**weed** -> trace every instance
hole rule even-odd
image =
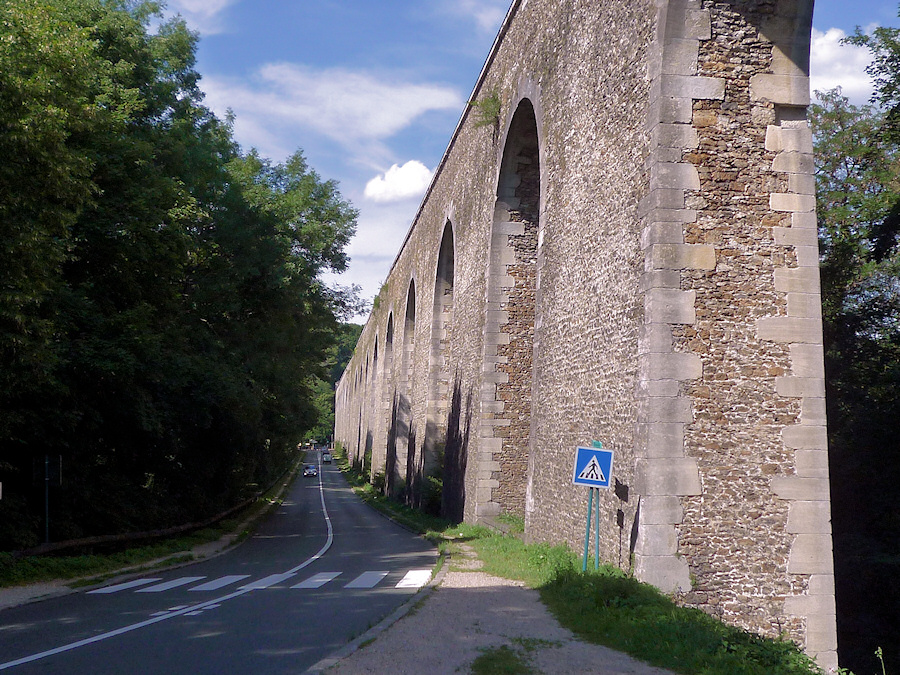
[[[522,657],[519,653],[508,646],[504,645],[498,648],[483,649],[481,655],[474,660],[471,667],[472,675],[529,675],[535,672]]]
[[[495,129],[499,128],[500,119],[501,103],[498,89],[494,88],[480,99],[469,101],[468,105],[474,109],[476,114],[474,125],[477,128],[494,125]]]

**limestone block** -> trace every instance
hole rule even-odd
[[[834,576],[824,574],[822,575],[811,575],[809,579],[808,590],[808,595],[829,595],[833,596],[835,593],[835,585]]]
[[[779,245],[790,246],[818,246],[816,230],[812,228],[792,228],[773,227],[772,231],[775,243]]]
[[[817,449],[797,449],[795,455],[795,464],[796,472],[798,477],[820,478],[829,478],[829,466],[827,449],[827,445]]]
[[[693,422],[689,398],[677,396],[671,397],[650,397],[638,400],[638,418],[647,423],[661,422],[670,423],[688,423]]]
[[[683,520],[683,510],[680,499],[675,496],[648,496],[642,498],[640,505],[640,514],[639,519],[641,524],[651,525],[664,524],[680,524]]]
[[[696,129],[691,124],[679,124],[669,123],[657,125],[654,136],[656,142],[661,146],[679,149],[692,149],[699,147],[699,136]]]
[[[694,324],[696,316],[694,307],[696,295],[695,291],[684,291],[672,289],[652,288],[645,294],[645,321],[649,323]]]
[[[820,280],[818,267],[802,267],[800,268],[779,268],[774,271],[774,283],[776,291],[787,293],[794,292],[816,294],[820,294]]]
[[[824,378],[824,349],[822,345],[818,344],[791,344],[790,350],[793,375],[804,378]]]
[[[673,556],[648,556],[636,555],[635,566],[635,571],[637,578],[658,588],[665,593],[670,593],[678,591],[689,591],[691,587],[690,573],[686,560]]]
[[[766,130],[765,143],[765,150],[778,153],[783,150],[782,131],[782,127],[779,125],[768,125]]]
[[[799,425],[785,427],[782,431],[782,437],[785,447],[793,449],[822,449],[827,448],[827,435],[825,426]]]
[[[684,423],[664,423],[644,424],[635,424],[635,447],[638,455],[647,458],[656,458],[671,457],[680,458],[684,456]]]
[[[684,228],[682,223],[667,222],[656,222],[650,224],[642,231],[641,244],[642,249],[646,249],[653,244],[667,243],[668,244],[682,244]]]
[[[801,595],[799,596],[790,596],[785,599],[785,612],[791,615],[802,617],[818,615],[835,615],[835,601],[833,596],[827,595]]]
[[[833,559],[832,538],[830,534],[797,534],[791,550],[788,563],[788,572],[792,574],[833,574]]]
[[[798,534],[831,534],[831,511],[829,502],[820,502],[800,501],[791,503],[786,532]]]
[[[674,189],[652,186],[650,192],[641,201],[638,207],[640,213],[648,213],[653,210],[657,209],[674,210],[679,210],[685,208],[684,189]]]
[[[824,378],[776,377],[776,393],[780,396],[799,398],[808,396],[812,397],[821,398],[825,397],[825,391]]]
[[[698,355],[682,352],[674,352],[672,353],[652,353],[640,356],[638,366],[638,375],[642,380],[659,379],[686,380],[696,379],[702,376],[702,362]]]
[[[818,655],[822,652],[833,652],[837,649],[836,618],[835,613],[828,613],[807,615],[806,646],[806,652]],[[838,665],[835,659],[834,666]]]
[[[773,494],[782,499],[791,500],[814,501],[828,501],[830,492],[828,479],[791,477],[777,477],[772,479],[771,486]]]
[[[765,74],[758,74],[750,77],[750,95],[751,101],[768,101],[777,104],[796,106],[808,106],[810,102],[809,81],[807,77],[797,77],[789,75]]]
[[[656,352],[664,353],[672,351],[672,330],[670,326],[660,323],[655,324],[645,324],[641,327],[638,339],[638,354]]]
[[[778,316],[757,319],[757,333],[760,339],[783,343],[798,343],[821,344],[822,340],[822,331],[821,320],[816,318],[802,318],[790,316],[786,317]]]
[[[644,556],[673,556],[677,551],[678,543],[675,529],[672,524],[648,524],[641,522],[639,526],[635,551]]]
[[[772,193],[770,196],[770,207],[773,211],[784,212],[807,212],[815,210],[816,203],[814,195],[805,195],[790,193]]]
[[[799,267],[811,267],[819,265],[819,256],[818,245],[804,246],[796,246],[795,251]]]
[[[641,275],[641,290],[646,291],[653,288],[674,289],[679,289],[681,276],[678,271],[662,270],[650,270]]]
[[[697,39],[671,39],[666,42],[661,62],[662,73],[667,74],[694,75],[697,70],[699,43]]]
[[[499,515],[501,512],[500,504],[496,502],[484,502],[476,505],[476,516],[485,516],[490,517]]]
[[[669,379],[639,379],[635,387],[635,396],[637,399],[651,397],[670,397],[679,396],[681,392],[681,386],[679,380]]]
[[[810,175],[814,174],[814,163],[812,153],[788,152],[781,152],[775,156],[772,167],[774,171],[795,174],[801,174]],[[805,211],[813,209],[801,209]]]
[[[725,79],[701,76],[665,75],[662,78],[662,86],[661,95],[666,96],[679,97],[691,99],[723,100],[725,93]]]
[[[825,425],[827,421],[825,398],[821,398],[805,397],[801,403],[801,424],[820,424]]]
[[[790,192],[794,192],[800,194],[811,195],[815,195],[816,190],[815,181],[815,176],[810,174],[806,174],[790,173],[788,179],[788,188]]]
[[[684,269],[713,270],[716,266],[716,260],[715,247],[701,244],[660,244],[651,245],[649,253],[649,262],[652,269]]]
[[[657,118],[662,124],[687,124],[691,122],[692,116],[692,101],[688,98],[658,95],[655,97],[651,97],[651,107],[648,117],[648,123],[655,127]]]
[[[682,162],[676,163],[661,163],[654,165],[651,175],[650,185],[651,189],[688,189],[695,190],[700,188],[700,179],[696,168],[693,164]]]
[[[685,11],[684,31],[683,36],[687,38],[693,38],[697,40],[707,40],[711,39],[711,20],[709,10],[689,9]]]
[[[821,320],[822,312],[821,297],[817,294],[789,293],[787,297],[788,305],[788,316],[794,318],[809,318]]]
[[[813,142],[811,129],[807,126],[801,126],[799,127],[783,128],[781,138],[782,150],[788,152],[796,152],[809,154],[813,154]]]
[[[659,208],[655,207],[643,210],[639,204],[639,215],[646,217],[646,222],[674,222],[689,223],[696,222],[697,216],[696,210],[681,207],[675,208]]]
[[[639,459],[636,464],[635,481],[636,491],[643,496],[678,496],[697,495],[701,494],[701,487],[698,467],[695,459],[689,458],[666,458],[664,459]]]
[[[791,218],[792,228],[797,229],[802,228],[816,230],[817,228],[817,220],[815,212],[804,212],[802,213],[792,213]]]

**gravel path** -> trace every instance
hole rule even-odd
[[[523,656],[535,673],[556,674],[641,675],[673,675],[668,671],[652,667],[608,648],[583,642],[559,625],[539,599],[538,593],[518,582],[491,576],[477,570],[477,561],[465,560],[454,564],[435,590],[402,618],[359,649],[324,672],[330,675],[345,675],[361,673],[428,675],[469,673],[474,660],[486,650],[507,646]]]

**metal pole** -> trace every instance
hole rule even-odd
[[[600,497],[599,488],[595,488],[597,492],[595,526],[595,537],[594,566],[595,570],[599,569],[599,534],[600,512]]]
[[[45,487],[45,501],[45,543],[49,543],[49,485],[50,481],[49,466],[49,454],[45,454],[45,475],[44,479]]]
[[[587,567],[587,562],[589,549],[591,520],[593,503],[593,493],[594,489],[590,487],[589,494],[589,500],[587,512],[587,517],[584,550],[583,565],[582,572],[586,571]]]

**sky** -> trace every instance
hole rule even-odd
[[[236,116],[234,135],[245,151],[256,148],[260,154],[278,163],[299,149],[322,179],[338,181],[340,193],[359,210],[357,233],[347,249],[352,262],[347,273],[327,276],[329,283],[360,285],[362,298],[372,300],[389,270],[463,110],[511,1],[505,0],[168,0],[167,14],[179,13],[200,36],[196,60],[206,104],[221,117],[230,109]],[[839,85],[854,104],[867,103],[872,86],[864,70],[869,61],[867,50],[839,43],[858,26],[867,32],[877,25],[900,26],[897,0],[815,0],[811,57],[811,89],[824,91]]]

